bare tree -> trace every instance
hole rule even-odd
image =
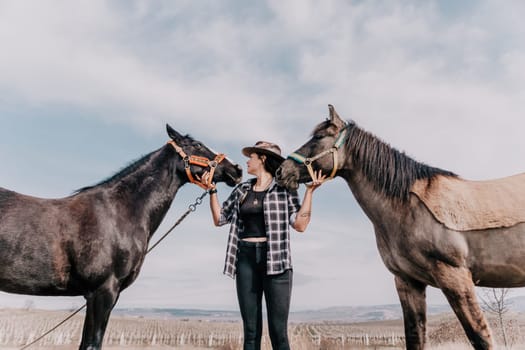
[[[510,349],[513,345],[509,342],[506,330],[504,319],[509,310],[509,307],[511,303],[508,299],[508,296],[510,292],[510,288],[481,288],[482,294],[483,295],[479,295],[482,302],[482,308],[486,311],[496,315],[502,334],[504,344],[506,349]]]

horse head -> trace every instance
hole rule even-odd
[[[329,105],[329,109],[330,117],[315,127],[310,139],[302,146],[294,152],[285,160],[277,171],[276,175],[276,179],[279,185],[292,189],[297,189],[300,183],[304,183],[310,181],[312,176],[312,172],[320,170],[332,179],[341,168],[343,164],[339,159],[345,159],[345,151],[343,146],[348,136],[348,127],[351,125],[342,120],[337,113],[332,105]]]
[[[213,182],[225,182],[228,186],[233,186],[241,181],[242,177],[242,169],[239,165],[232,162],[223,154],[216,153],[202,143],[187,135],[183,136],[167,124],[166,126],[168,135],[172,139],[167,143],[172,146],[182,159],[182,162],[178,162],[176,171],[185,174],[190,182],[192,182],[204,188],[205,187],[199,180],[205,171],[209,171],[213,176]]]

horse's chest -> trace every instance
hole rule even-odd
[[[420,255],[415,247],[418,247],[420,242],[415,242],[416,238],[402,233],[403,232],[383,232],[379,230],[376,230],[376,237],[378,250],[386,267],[393,273],[398,274],[412,270],[419,270],[419,266],[426,262],[418,260]]]
[[[396,272],[399,268],[399,259],[397,251],[398,242],[394,241],[391,237],[380,230],[376,229],[376,242],[379,253],[386,267],[392,272]]]

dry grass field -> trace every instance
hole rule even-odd
[[[112,317],[106,334],[104,350],[119,349],[136,350],[141,349],[168,349],[173,348],[189,350],[215,349],[228,350],[242,349],[242,330],[240,322],[222,322],[202,320],[164,319],[149,319],[138,317]],[[403,329],[401,320],[361,323],[343,323],[333,322],[311,323],[290,323],[290,340],[293,349],[307,350],[380,349],[387,350],[404,349]],[[51,328],[67,316],[68,312],[35,310],[1,309],[0,314],[0,349],[18,349]],[[452,315],[430,316],[428,330],[429,348],[433,350],[462,350],[471,349],[457,320]],[[78,315],[29,349],[42,350],[72,350],[78,348],[83,316]],[[525,316],[513,315],[508,323],[507,333],[512,343],[512,349],[525,349],[525,327]],[[498,328],[493,323],[493,330],[496,340],[501,344]],[[271,349],[266,333],[263,339],[263,349]]]

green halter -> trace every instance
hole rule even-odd
[[[333,146],[329,149],[324,151],[313,157],[305,157],[295,152],[289,155],[288,158],[292,159],[300,164],[304,164],[307,168],[307,169],[313,181],[314,179],[314,171],[312,165],[314,161],[330,153],[333,155],[333,168],[330,175],[327,179],[333,179],[338,169],[338,157],[337,152],[339,148],[343,145],[348,135],[348,128],[349,124],[346,124],[341,130]]]

